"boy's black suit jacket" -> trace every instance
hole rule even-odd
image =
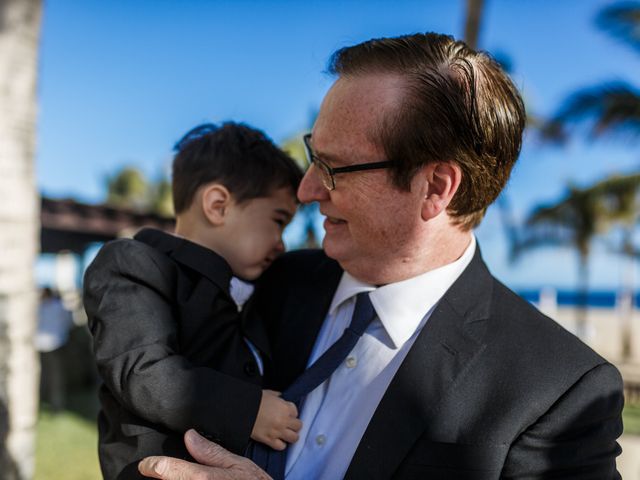
[[[241,327],[237,308],[229,293],[230,267],[223,259],[208,249],[157,230],[145,229],[132,240],[124,239],[106,244],[86,272],[84,283],[84,304],[94,341],[94,351],[100,375],[104,383],[100,388],[99,445],[101,468],[106,479],[143,478],[137,472],[137,461],[144,456],[162,454],[189,458],[183,443],[182,432],[194,427],[238,454],[246,447],[256,417],[261,397],[261,378],[254,358],[244,341],[245,334],[265,353],[267,349],[264,333],[260,334],[259,325],[252,329]]]
[[[389,386],[357,448],[346,475],[346,479],[464,479],[483,480],[503,478],[531,479],[550,478],[603,480],[620,478],[615,468],[615,457],[621,452],[616,440],[621,433],[622,383],[617,370],[576,338],[498,282],[488,271],[478,251],[470,264],[441,300]],[[283,389],[303,371],[342,273],[338,264],[319,251],[301,251],[282,256],[264,276],[254,298],[255,315],[270,323],[274,368],[267,381],[274,388]]]

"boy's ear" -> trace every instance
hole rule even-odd
[[[231,203],[232,199],[231,193],[223,185],[214,183],[206,186],[202,191],[201,202],[202,210],[205,217],[212,225],[219,226],[224,224],[225,216],[228,212],[228,208]]]
[[[438,215],[446,209],[453,199],[460,186],[462,178],[462,170],[456,163],[450,162],[439,162],[430,164],[424,166],[424,173],[426,176],[426,191],[421,210],[422,219],[426,221]]]

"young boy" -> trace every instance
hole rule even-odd
[[[86,272],[84,282],[84,303],[94,341],[95,358],[104,384],[100,388],[99,455],[104,479],[144,478],[137,473],[137,462],[145,456],[162,454],[190,458],[183,444],[182,434],[192,427],[237,453],[243,452],[250,438],[280,450],[295,440],[301,425],[294,405],[279,398],[276,392],[261,389],[261,364],[268,352],[266,337],[260,325],[244,325],[230,292],[231,275],[247,280],[256,279],[284,249],[281,234],[296,210],[295,192],[303,174],[296,164],[260,132],[243,125],[227,123],[218,128],[212,124],[194,128],[177,144],[173,166],[173,191],[176,220],[175,235],[145,228],[133,240],[121,239],[106,244]]]

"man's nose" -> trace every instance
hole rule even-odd
[[[324,200],[329,197],[328,189],[324,186],[317,168],[312,164],[306,172],[299,186],[297,195],[301,203],[311,203],[311,202]]]

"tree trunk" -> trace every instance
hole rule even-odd
[[[631,360],[633,354],[632,347],[632,322],[635,306],[635,298],[634,293],[635,277],[634,273],[636,265],[635,266],[634,250],[632,241],[634,230],[634,226],[630,225],[625,228],[623,244],[623,252],[626,262],[622,290],[618,307],[621,318],[621,359],[624,364]]]
[[[39,366],[33,344],[33,334],[35,327],[37,298],[34,279],[34,264],[39,247],[39,202],[35,183],[34,160],[36,121],[36,91],[37,63],[42,6],[40,0],[1,0],[0,5],[0,473],[0,477],[7,480],[32,478],[34,467],[35,427],[37,415],[37,387]]]
[[[465,42],[473,49],[477,49],[479,42],[479,36],[481,24],[484,0],[467,0],[467,9],[465,21],[464,36]]]
[[[589,281],[588,276],[588,256],[583,253],[579,253],[578,287],[576,311],[576,334],[581,340],[586,340],[587,332],[587,320],[588,294],[588,285]]]

